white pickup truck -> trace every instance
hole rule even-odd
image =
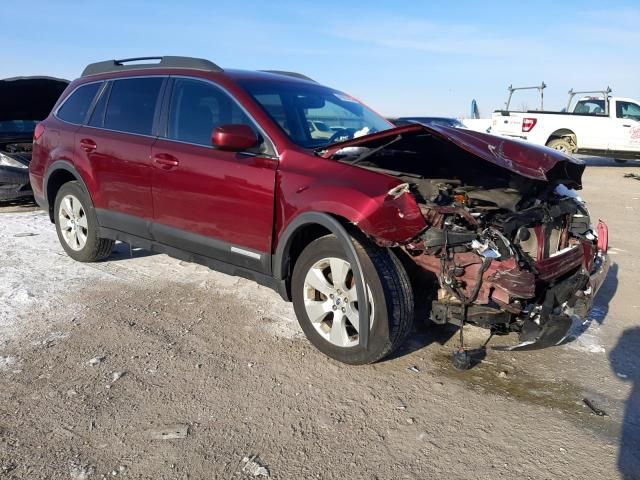
[[[609,96],[612,90],[581,92],[570,91],[568,105],[566,111],[558,112],[541,110],[509,111],[512,92],[521,88],[509,87],[510,94],[506,109],[495,111],[492,116],[491,134],[520,138],[527,141],[559,150],[569,154],[582,153],[612,157],[619,161],[640,158],[640,102],[632,99]],[[542,95],[542,90],[547,86],[543,84],[539,87],[524,87],[538,89]],[[579,98],[572,110],[571,105],[575,97]],[[583,96],[587,94],[597,94],[593,96]]]

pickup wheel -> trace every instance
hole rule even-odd
[[[573,154],[573,147],[570,142],[563,138],[557,138],[549,141],[546,145],[548,147],[560,151],[569,155]]]
[[[370,314],[370,329],[368,350],[358,345],[359,337],[358,333],[359,323],[358,304],[362,301],[357,294],[351,266],[337,236],[328,235],[311,242],[300,255],[294,267],[292,279],[292,296],[294,309],[302,329],[311,343],[327,356],[344,363],[353,364],[366,364],[375,362],[392,353],[404,342],[411,330],[413,319],[413,296],[410,281],[404,268],[396,256],[388,249],[378,247],[366,241],[352,239],[361,263],[366,285]]]
[[[63,185],[57,193],[54,206],[54,219],[59,240],[66,253],[76,261],[85,262],[93,262],[105,259],[111,254],[114,244],[113,240],[98,237],[98,224],[95,211],[88,195],[77,181],[72,181]]]

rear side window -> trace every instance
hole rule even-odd
[[[92,102],[102,83],[98,82],[82,86],[74,91],[57,111],[57,117],[67,122],[77,124],[82,124],[85,120],[87,114]]]
[[[211,84],[196,80],[180,78],[175,80],[169,109],[168,138],[201,145],[211,146],[211,137],[213,129],[219,126],[227,124],[244,124],[248,125],[257,132],[251,121],[234,100],[223,91]]]
[[[108,129],[131,133],[150,135],[152,131],[153,121],[160,89],[163,81],[162,77],[128,79],[115,80],[112,84],[107,107],[104,118],[104,127]]]

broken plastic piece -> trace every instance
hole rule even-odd
[[[257,477],[258,476],[270,477],[270,472],[265,466],[261,464],[259,457],[255,455],[243,457],[244,466],[242,467],[242,471],[250,474]]]
[[[492,349],[502,351],[535,350],[557,345],[564,341],[569,334],[573,323],[570,317],[566,315],[550,315],[549,319],[541,327],[532,320],[525,321],[520,336],[520,343],[513,346],[494,346]]]
[[[388,191],[388,195],[395,199],[399,198],[402,194],[407,193],[410,191],[410,187],[408,183],[403,183],[401,184],[396,186]]]

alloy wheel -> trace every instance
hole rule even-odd
[[[334,257],[318,260],[307,272],[304,283],[304,305],[309,319],[314,328],[325,340],[338,347],[351,347],[358,344],[359,317],[356,284],[350,263],[342,259]],[[366,286],[370,313],[369,326],[373,323],[374,309],[370,288]]]
[[[82,250],[87,242],[88,228],[87,216],[83,206],[78,198],[73,195],[69,194],[64,196],[60,204],[58,216],[60,229],[63,238],[68,246],[72,249],[76,251]]]

